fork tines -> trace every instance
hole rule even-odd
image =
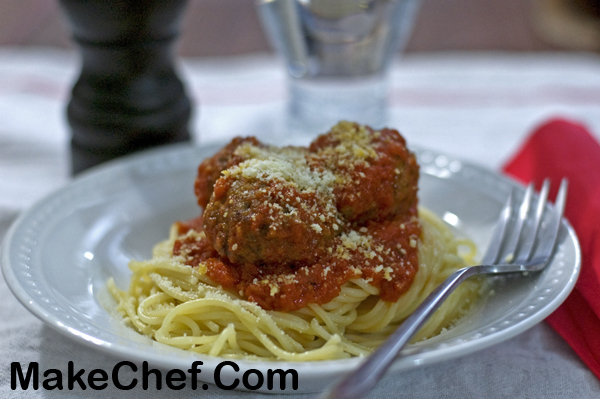
[[[562,179],[554,206],[548,205],[548,195],[550,187],[550,182],[547,178],[542,185],[539,195],[535,196],[533,183],[528,186],[519,204],[515,204],[515,194],[513,189],[500,215],[495,228],[491,243],[485,255],[482,263],[489,265],[507,264],[522,265],[525,270],[535,270],[544,266],[551,256],[556,243],[566,201],[568,183],[566,179]]]

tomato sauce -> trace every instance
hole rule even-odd
[[[360,246],[354,247],[354,242],[347,243],[341,238],[337,239],[330,254],[311,264],[304,264],[259,266],[251,264],[234,265],[226,259],[221,258],[205,237],[199,239],[189,236],[176,240],[173,251],[173,255],[185,255],[187,264],[194,267],[203,262],[207,268],[207,275],[217,284],[228,290],[240,293],[244,297],[267,310],[293,311],[300,309],[310,303],[326,304],[339,295],[342,285],[352,278],[362,277],[372,285],[380,289],[380,297],[386,301],[395,302],[410,286],[418,269],[418,251],[417,242],[420,235],[420,225],[414,215],[378,223],[371,223],[361,228],[357,235],[369,241],[369,247]]]

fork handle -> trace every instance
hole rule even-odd
[[[360,398],[367,394],[381,378],[392,363],[397,355],[419,329],[452,292],[463,282],[471,276],[487,272],[485,265],[461,268],[454,272],[429,295],[410,316],[406,318],[393,334],[356,369],[347,375],[330,389],[321,394],[317,399],[351,399]]]

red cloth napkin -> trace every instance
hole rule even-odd
[[[522,147],[504,167],[504,172],[523,182],[534,182],[538,188],[546,177],[551,179],[554,195],[563,176],[569,178],[569,191],[565,213],[566,218],[570,221],[579,238],[582,252],[582,266],[580,275],[574,290],[564,303],[551,315],[546,320],[568,343],[595,374],[600,379],[600,145],[584,126],[564,119],[553,119],[535,130]]]

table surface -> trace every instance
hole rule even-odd
[[[399,129],[409,142],[449,153],[496,170],[509,158],[532,129],[553,116],[567,117],[585,124],[598,135],[600,130],[600,56],[578,53],[433,52],[409,54],[396,62],[392,71],[390,125]],[[36,201],[70,182],[67,151],[69,134],[64,115],[65,104],[78,68],[78,56],[70,51],[0,47],[0,237],[0,241],[16,217]],[[506,398],[597,398],[600,394],[600,383],[568,346],[547,324],[541,323],[525,333],[498,345],[458,359],[422,368],[384,379],[368,398],[396,397],[401,392],[412,398]],[[256,134],[278,138],[283,130],[286,90],[286,80],[279,60],[268,54],[253,54],[231,58],[182,58],[180,64],[181,73],[195,102],[195,116],[192,124],[197,146],[239,135]],[[54,397],[53,393],[42,390],[14,391],[10,389],[10,362],[39,362],[41,368],[57,368],[66,372],[68,362],[72,360],[79,369],[110,368],[120,360],[82,346],[45,325],[30,314],[11,294],[4,280],[0,277],[0,314],[4,315],[0,328],[0,397]],[[60,397],[140,397],[156,398],[197,396],[190,389],[177,392],[150,390],[117,391],[115,387],[102,391],[62,391]],[[215,397],[250,397],[261,396],[242,392],[226,392],[215,389],[209,392]]]

